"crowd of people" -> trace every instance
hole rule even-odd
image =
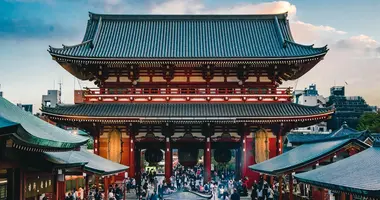
[[[260,177],[259,182],[256,181],[255,180],[252,188],[251,197],[252,200],[277,200],[279,195],[278,188],[278,184],[275,180],[273,184],[274,185],[269,184],[263,177]]]
[[[191,191],[203,195],[214,196],[215,199],[229,200],[240,200],[240,196],[249,196],[247,184],[248,179],[244,178],[240,180],[236,180],[235,173],[233,170],[215,170],[212,174],[212,181],[204,183],[204,168],[201,164],[193,167],[185,167],[178,164],[173,170],[173,175],[168,182],[159,178],[154,170],[147,171],[141,173],[141,181],[139,184],[135,178],[127,178],[123,185],[113,184],[109,186],[108,200],[122,200],[124,193],[135,193],[138,199],[151,200],[156,200],[163,199],[165,195],[169,195],[179,191]],[[263,177],[260,177],[259,181],[254,181],[251,194],[250,196],[252,200],[273,200],[278,199],[278,183],[269,184]],[[84,199],[84,191],[82,188],[74,189],[68,192],[67,192],[65,200],[73,200]],[[104,200],[104,192],[94,187],[89,192],[87,199],[92,200]]]

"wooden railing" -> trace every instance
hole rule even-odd
[[[160,102],[160,101],[193,102],[206,102],[215,101],[219,102],[260,101],[291,101],[292,95],[291,88],[273,88],[275,89],[267,88],[162,88],[158,89],[152,88],[137,88],[119,89],[97,88],[87,88],[81,91],[82,95],[82,102],[117,102],[134,101],[138,102],[149,101]]]

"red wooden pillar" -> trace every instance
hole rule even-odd
[[[104,177],[104,195],[105,199],[108,199],[108,195],[109,191],[108,192],[109,188],[109,181],[108,177]]]
[[[345,193],[341,192],[340,195],[340,200],[346,200]]]
[[[353,195],[351,194],[350,193],[349,198],[351,200],[353,200]]]
[[[170,142],[170,137],[166,137],[165,140],[165,158],[165,179],[166,183],[170,183],[170,178],[172,174],[172,154]]]
[[[278,187],[279,196],[279,200],[283,200],[283,192],[282,194],[283,188],[283,180],[281,176],[278,178],[279,184],[279,189]]]
[[[292,174],[289,174],[289,200],[293,200],[294,196],[293,195],[293,178]]]
[[[247,136],[245,132],[242,137],[241,146],[242,144],[242,154],[241,167],[242,165],[241,173],[241,177],[243,180],[246,176],[246,172],[248,167],[247,164],[247,154],[246,150],[247,148],[247,144],[246,140]]]
[[[57,196],[58,200],[64,200],[65,198],[66,189],[65,185],[65,181],[58,181],[56,182],[57,186],[56,185],[57,189]]]
[[[205,169],[204,178],[204,182],[206,183],[211,181],[211,144],[210,137],[207,137],[206,139],[204,153],[204,171]]]
[[[95,184],[97,189],[99,189],[99,176],[95,176]]]
[[[130,143],[129,156],[130,160],[129,161],[130,165],[129,168],[129,172],[128,176],[134,178],[135,176],[135,151],[134,153],[135,147],[135,135],[136,134],[132,133],[130,135]]]

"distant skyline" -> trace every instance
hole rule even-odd
[[[239,0],[235,1],[221,0],[217,1],[205,0],[143,0],[139,1],[125,0],[68,0],[64,1],[52,0],[0,0],[0,91],[4,91],[4,97],[14,103],[33,104],[35,112],[40,108],[42,96],[50,89],[58,89],[58,82],[63,81],[63,103],[73,103],[74,90],[85,86],[94,87],[92,83],[78,80],[53,61],[47,51],[49,45],[59,47],[63,44],[71,45],[80,43],[84,35],[89,11],[99,13],[148,14],[152,13],[157,14],[253,14],[289,12],[289,17],[292,33],[297,42],[305,44],[314,44],[318,46],[328,45],[330,50],[324,60],[297,81],[287,82],[283,86],[291,86],[298,90],[302,89],[315,82],[321,95],[328,96],[330,87],[334,85],[346,86],[346,94],[352,96],[363,96],[370,105],[380,106],[380,89],[378,85],[380,78],[380,21],[378,15],[380,8],[380,1],[376,0],[341,0],[329,1],[325,0],[313,1],[298,0],[286,1],[257,1]]]

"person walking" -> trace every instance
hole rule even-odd
[[[235,188],[233,193],[230,198],[232,200],[240,200],[240,195],[238,193],[236,188]]]

